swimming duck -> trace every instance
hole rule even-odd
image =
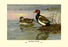
[[[36,14],[36,18],[37,22],[43,26],[50,26],[50,21],[45,17],[41,15],[40,16],[40,11],[41,10],[37,9],[33,12],[38,14]]]
[[[19,23],[24,25],[28,25],[32,24],[34,20],[32,19],[21,17],[20,16],[19,20],[20,18]]]

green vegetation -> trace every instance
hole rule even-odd
[[[60,10],[60,8],[50,7],[52,8],[41,9],[44,10],[52,10],[50,11],[56,10]]]

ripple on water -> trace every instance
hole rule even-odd
[[[41,31],[37,30],[38,28],[38,26],[41,26],[35,23],[35,25],[34,26],[24,27],[25,26],[21,27],[17,24],[10,23],[8,27],[7,38],[9,40],[60,40],[61,38],[61,34],[54,34],[44,33]]]

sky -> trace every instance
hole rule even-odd
[[[35,16],[33,15],[36,15],[32,12],[36,9],[41,9],[39,10],[52,7],[59,8],[61,8],[61,5],[60,4],[56,5],[58,4],[47,4],[49,5],[45,4],[8,4],[7,7],[7,12],[8,20],[15,20],[19,19],[20,16],[23,16],[25,18],[34,18]],[[44,13],[42,10],[43,13],[42,14],[47,15],[49,13],[46,14],[44,10]]]
[[[56,5],[58,4],[52,4],[48,5],[44,4],[8,4],[7,6],[7,10],[30,10],[39,9],[43,9],[52,7],[61,8],[60,4]]]

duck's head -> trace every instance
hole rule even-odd
[[[36,13],[40,13],[40,11],[41,10],[37,9],[33,12]]]
[[[23,17],[18,18],[21,20],[22,20],[25,18]]]

